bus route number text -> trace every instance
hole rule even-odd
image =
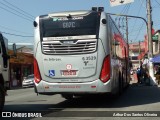
[[[75,28],[76,27],[76,23],[74,22],[63,22],[63,28]]]

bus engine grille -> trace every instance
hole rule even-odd
[[[97,41],[97,39],[92,39],[88,40],[66,40],[68,41],[64,40],[45,41],[42,42],[42,47],[43,53],[48,54],[82,54],[91,53],[96,51]]]

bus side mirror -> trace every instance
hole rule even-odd
[[[39,26],[38,25],[38,24],[35,20],[33,23],[34,28],[35,27]]]
[[[106,19],[102,19],[102,23],[105,24],[107,24],[107,20]]]

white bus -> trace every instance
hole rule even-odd
[[[35,31],[34,52],[34,72],[35,92],[38,94],[44,94],[49,95],[56,94],[61,94],[64,98],[68,99],[72,98],[77,95],[88,94],[93,94],[110,93],[115,94],[121,92],[129,83],[128,49],[127,44],[120,33],[111,17],[104,12],[102,7],[97,8],[92,8],[92,10],[84,11],[74,11],[60,12],[43,15],[37,17],[34,22]]]

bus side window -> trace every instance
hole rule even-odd
[[[115,50],[114,41],[114,37],[112,35],[112,38],[110,42],[111,48],[111,52],[112,58],[115,58],[115,52],[114,48]]]
[[[112,45],[113,43],[112,47],[113,45],[113,57],[116,58],[118,53],[117,51],[118,49],[117,45],[118,47],[118,43],[116,39],[114,39]]]
[[[110,36],[110,41],[109,42],[110,46],[110,50],[111,58],[113,58],[113,42],[114,36],[111,31]]]
[[[116,51],[116,47],[114,43],[114,58],[118,57],[117,56]]]

